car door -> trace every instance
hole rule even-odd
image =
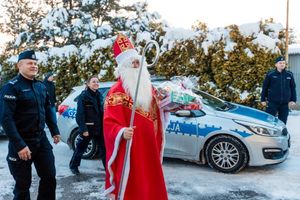
[[[166,157],[179,157],[183,156],[187,157],[191,156],[192,157],[196,155],[198,147],[197,146],[197,142],[198,130],[197,121],[195,117],[184,117],[176,116],[175,113],[170,113],[166,130],[166,135],[165,152],[164,152]]]

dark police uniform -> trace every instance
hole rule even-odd
[[[82,156],[86,149],[91,139],[94,138],[97,143],[98,143],[100,155],[99,155],[102,160],[103,166],[106,167],[105,163],[106,161],[106,154],[103,133],[103,124],[102,126],[103,118],[103,100],[102,96],[98,90],[95,92],[88,88],[82,92],[79,96],[77,106],[76,121],[79,126],[79,130],[80,135],[76,145],[76,148],[70,162],[70,168],[73,173],[77,174],[79,173],[78,169]],[[89,134],[89,136],[83,136],[82,133],[86,132],[86,130]],[[72,171],[77,170],[74,172]]]
[[[45,77],[43,83],[45,84],[49,97],[51,105],[51,110],[53,113],[54,121],[57,122],[56,115],[56,106],[55,108],[56,100],[56,92],[55,92],[56,90],[55,85],[53,81],[48,81],[48,78],[51,76],[53,76],[53,73],[51,72],[49,72],[45,74]]]
[[[263,83],[262,91],[261,96],[261,100],[262,102],[267,101],[268,103],[266,111],[274,116],[276,116],[276,115],[278,111],[278,118],[286,124],[289,110],[288,105],[288,103],[292,101],[296,103],[296,87],[294,79],[292,72],[289,71],[284,69],[281,73],[276,69],[275,69],[268,72]]]
[[[52,136],[59,135],[59,130],[51,115],[49,98],[47,94],[45,85],[41,82],[37,80],[28,80],[20,74],[5,85],[2,92],[1,99],[3,106],[3,113],[2,125],[9,139],[9,146],[7,160],[10,171],[16,182],[14,190],[15,200],[23,199],[24,200],[30,199],[29,189],[31,184],[31,165],[34,163],[37,173],[40,178],[39,190],[37,199],[42,200],[55,200],[55,190],[56,186],[54,156],[52,151],[52,147],[47,138],[44,130],[46,121]],[[19,158],[18,153],[21,150],[26,147],[27,145],[31,152],[31,159],[26,161]]]

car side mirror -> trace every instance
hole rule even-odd
[[[179,117],[191,117],[191,111],[189,110],[179,110],[174,113],[174,114]]]

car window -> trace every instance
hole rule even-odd
[[[74,98],[74,102],[78,102],[78,99],[80,94],[78,95]],[[71,94],[70,92],[69,96],[77,90],[72,89]]]
[[[202,97],[202,103],[206,105],[213,108],[213,109],[221,111],[225,111],[233,108],[235,106],[231,104],[218,98],[213,96],[209,94],[199,90],[193,89],[193,92],[198,95]]]

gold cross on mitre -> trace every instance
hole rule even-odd
[[[118,38],[117,43],[122,51],[129,49],[130,49],[134,48],[130,41],[129,40],[125,35],[121,34],[118,36]]]

